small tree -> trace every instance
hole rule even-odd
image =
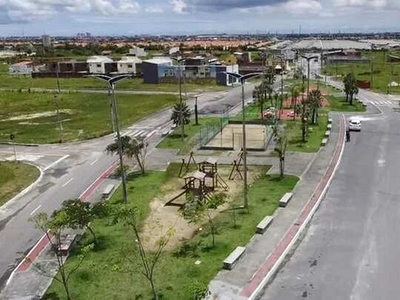
[[[148,143],[142,138],[132,138],[128,136],[122,136],[121,139],[122,146],[122,150],[123,154],[131,159],[135,159],[143,175],[145,172],[145,162],[146,160]],[[106,149],[107,152],[113,154],[118,153],[118,143],[117,138],[113,143],[108,145]]]
[[[107,215],[106,205],[104,202],[100,202],[93,204],[93,205],[87,202],[84,202],[78,199],[72,200],[67,200],[62,203],[61,211],[65,212],[66,216],[65,221],[67,222],[65,225],[70,228],[75,229],[82,229],[87,228],[91,234],[94,240],[94,243],[97,244],[97,238],[93,229],[90,224],[94,219],[103,217]]]
[[[165,248],[168,243],[170,238],[173,234],[173,229],[168,230],[167,234],[158,241],[157,248],[151,252],[145,249],[144,245],[143,240],[140,233],[140,225],[138,220],[139,212],[136,206],[120,205],[115,208],[114,215],[114,223],[122,222],[126,226],[131,230],[134,235],[135,239],[133,243],[137,248],[142,268],[142,273],[149,282],[151,286],[152,293],[155,300],[159,299],[157,291],[155,285],[155,268],[160,259],[163,252]],[[130,259],[127,255],[126,257],[133,265],[137,261]]]
[[[188,105],[184,102],[181,103],[176,103],[173,108],[171,119],[175,125],[179,126],[183,125],[184,129],[184,125],[188,125],[190,123],[190,119],[191,115]]]
[[[211,198],[204,201],[199,201],[194,197],[187,202],[183,210],[183,215],[185,219],[192,223],[203,223],[204,219],[206,218],[210,227],[210,231],[212,236],[212,247],[215,248],[215,235],[217,234],[217,230],[216,225],[213,220],[212,211],[217,209],[221,205],[225,203],[227,197],[225,193],[219,193],[212,196]]]
[[[322,95],[319,89],[316,90],[312,90],[309,95],[308,100],[308,104],[312,112],[311,121],[312,124],[316,124],[318,121],[318,110],[322,105]]]
[[[57,262],[57,269],[58,273],[55,276],[38,264],[33,264],[41,275],[52,278],[62,284],[67,298],[68,300],[72,300],[70,293],[69,281],[72,275],[77,271],[88,254],[93,248],[93,243],[82,248],[80,253],[78,256],[78,261],[73,268],[66,268],[65,263],[66,259],[60,251],[62,243],[62,233],[67,227],[67,216],[65,211],[55,211],[49,219],[47,213],[40,213],[29,220],[34,223],[36,228],[44,232],[51,246],[51,251],[55,254]]]
[[[305,90],[304,81],[304,76],[303,79],[303,83],[301,87],[301,112],[302,130],[302,142],[306,142],[306,136],[308,120],[309,111],[308,108],[308,103],[306,99],[304,97]]]
[[[276,132],[275,147],[275,151],[278,155],[280,163],[280,177],[283,178],[284,174],[285,159],[285,155],[287,146],[287,138],[286,131],[285,129],[281,127]]]

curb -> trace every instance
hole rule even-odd
[[[290,250],[294,245],[319,206],[327,190],[340,162],[345,145],[344,140],[344,135],[345,119],[342,113],[340,116],[340,122],[339,139],[337,143],[332,157],[323,177],[321,179],[313,194],[307,203],[303,208],[300,214],[293,225],[290,227],[274,250],[267,258],[257,272],[253,274],[252,280],[243,289],[239,295],[252,300],[256,299],[259,294],[279,267]]]
[[[0,142],[0,145],[3,145],[18,146],[35,147],[39,147],[39,144],[22,143],[5,142]],[[51,145],[53,144],[49,144],[47,145]]]

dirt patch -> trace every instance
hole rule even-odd
[[[12,117],[5,119],[1,120],[4,121],[13,121],[26,120],[30,120],[39,118],[55,116],[58,113],[55,111],[48,111],[44,112],[31,114],[25,114]],[[72,110],[68,109],[62,109],[58,111],[61,113],[70,114],[70,116],[73,112]]]
[[[167,245],[166,249],[171,250],[176,248],[184,241],[191,238],[201,227],[201,225],[190,223],[182,217],[179,207],[168,206],[164,206],[165,203],[181,192],[184,184],[184,179],[180,178],[174,178],[167,184],[161,187],[161,196],[153,200],[150,205],[151,209],[150,215],[145,221],[143,228],[143,233],[146,249],[155,249],[160,238],[164,237],[172,227],[174,232]],[[230,202],[242,191],[243,183],[241,179],[231,180],[227,180],[231,169],[230,165],[219,166],[219,173],[229,187],[228,192],[221,188],[217,189],[216,192],[225,192],[228,196],[228,202],[219,208],[213,215],[215,216],[219,213],[227,208]],[[250,166],[248,176],[249,185],[253,182],[260,173],[260,167],[254,167]],[[181,197],[183,202],[184,196]]]

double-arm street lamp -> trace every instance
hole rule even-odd
[[[112,95],[112,102],[113,114],[114,120],[111,120],[111,122],[115,121],[115,125],[117,137],[118,152],[122,176],[123,198],[123,202],[127,204],[126,176],[123,163],[123,153],[122,142],[120,132],[118,117],[117,105],[115,93],[115,87],[116,83],[127,78],[131,78],[132,76],[128,74],[124,74],[122,75],[118,75],[113,77],[106,75],[93,75],[93,77],[98,78],[102,80],[107,82],[110,91]]]
[[[308,100],[310,89],[309,91],[310,87],[310,61],[313,59],[318,59],[318,56],[314,55],[315,56],[300,56],[303,58],[307,60],[307,98]]]
[[[240,82],[242,90],[242,132],[243,130],[242,139],[243,162],[244,170],[244,178],[243,176],[244,184],[244,208],[248,209],[248,189],[247,180],[248,182],[247,173],[247,159],[246,136],[246,130],[245,103],[245,91],[244,87],[246,80],[263,74],[264,73],[252,73],[244,75],[242,75],[238,73],[228,72],[223,72],[232,78],[236,78]]]
[[[182,65],[185,61],[185,59],[183,58],[173,58],[178,64],[178,69],[179,75],[178,73],[179,83],[179,100],[180,105],[179,120],[181,128],[181,137],[182,143],[184,140],[184,128],[183,111],[183,107],[182,88],[182,73],[181,69]]]

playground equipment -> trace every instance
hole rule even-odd
[[[187,173],[190,169],[191,164],[192,165],[195,166],[196,169],[198,169],[198,167],[193,155],[193,151],[192,153],[191,151],[188,159],[186,163],[186,158],[182,159],[182,163],[181,164],[179,173],[178,177],[180,177]]]
[[[243,156],[243,151],[240,151],[237,157],[233,162],[232,168],[229,176],[229,180],[233,180],[238,176],[243,180],[242,170]]]
[[[205,182],[206,183],[208,188],[212,190],[213,190],[217,187],[222,187],[225,191],[228,190],[228,186],[226,183],[218,173],[218,163],[217,159],[212,158],[208,158],[206,161],[199,163],[199,170],[206,175]]]

